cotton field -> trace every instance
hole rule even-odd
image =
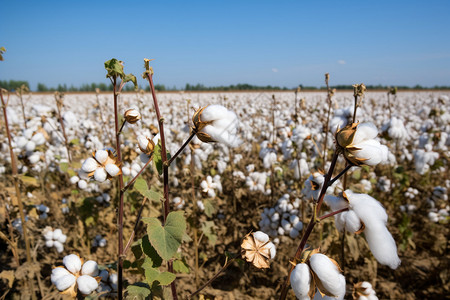
[[[338,299],[434,299],[450,294],[448,276],[450,117],[450,91],[426,91],[361,91],[299,91],[278,92],[156,93],[157,103],[150,92],[122,93],[115,99],[113,93],[31,94],[23,97],[23,107],[19,97],[3,93],[10,136],[10,145],[4,119],[1,124],[0,179],[1,260],[0,291],[5,299],[52,299],[67,298],[188,299]]]

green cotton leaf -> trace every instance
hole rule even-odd
[[[147,231],[149,240],[151,244],[162,258],[167,261],[171,259],[177,251],[182,241],[182,239],[186,230],[186,222],[184,216],[184,211],[176,211],[168,214],[164,227],[157,218],[151,217],[143,218],[142,221],[147,224]]]
[[[67,172],[69,168],[69,164],[65,162],[61,162],[59,165],[59,169],[63,172]]]
[[[112,77],[121,77],[121,78],[125,77],[125,74],[123,70],[123,62],[114,58],[110,60],[109,60],[104,63],[105,69],[107,70],[107,74],[106,76],[107,78]]]
[[[136,91],[138,88],[138,86],[136,76],[134,76],[134,75],[130,73],[130,74],[125,75],[125,78],[124,76],[123,80],[126,84],[126,82],[130,82],[131,81],[134,85]]]
[[[160,141],[159,139],[158,144],[155,145],[153,156],[153,160],[156,168],[160,176],[161,174],[162,176],[163,168],[163,164],[161,152],[161,139]],[[167,149],[166,150],[167,160],[170,160],[171,156]]]
[[[174,271],[180,273],[189,274],[189,268],[185,261],[183,260],[174,260],[173,263],[173,267]]]
[[[138,259],[142,256],[143,252],[141,245],[142,243],[142,239],[140,239],[132,244],[131,249],[136,259]]]
[[[210,245],[213,246],[215,245],[217,240],[217,236],[214,232],[215,227],[216,227],[213,221],[206,221],[201,224],[201,228],[200,229],[203,233],[208,239]]]
[[[134,189],[139,192],[142,196],[146,197],[152,201],[155,202],[160,203],[161,199],[163,199],[163,195],[160,193],[149,189],[147,184],[145,180],[141,178],[139,178],[135,181],[134,185]]]
[[[158,254],[155,249],[151,244],[149,240],[148,235],[145,235],[142,239],[141,248],[143,253],[147,256],[146,260],[147,258],[151,260],[151,267],[156,268],[161,266],[162,264],[162,259]]]
[[[148,258],[147,257],[141,267],[144,269],[144,273],[147,282],[151,287],[155,281],[157,281],[162,285],[167,285],[174,281],[176,277],[176,275],[175,274],[168,272],[160,272],[156,267],[155,269],[152,265],[153,263],[151,259]]]
[[[79,139],[77,138],[73,139],[69,142],[69,143],[73,145],[79,145]]]
[[[126,290],[127,294],[126,298],[127,300],[146,299],[150,296],[151,292],[150,287],[147,283],[142,282],[138,282],[131,285],[129,285]]]
[[[215,202],[213,200],[207,199],[203,201],[204,205],[204,211],[207,216],[211,218],[216,211],[215,206]]]

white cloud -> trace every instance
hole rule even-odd
[[[277,73],[278,71],[278,69],[276,68],[272,68],[272,72]]]
[[[344,60],[338,60],[337,63],[343,65],[347,64],[346,63],[346,61]]]

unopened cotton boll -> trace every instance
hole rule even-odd
[[[98,288],[98,283],[96,279],[88,275],[83,275],[79,277],[78,277],[76,281],[77,281],[78,290],[84,295],[88,295]]]
[[[301,263],[296,265],[296,266],[291,273],[290,280],[291,286],[298,300],[311,300],[308,294],[310,289],[311,278],[311,274],[308,265],[304,263]]]
[[[67,269],[68,270],[72,273],[74,274],[78,273],[81,269],[82,263],[81,265],[81,260],[78,255],[73,254],[72,254],[65,256],[63,259],[63,263]]]

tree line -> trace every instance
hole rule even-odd
[[[158,84],[154,87],[159,91],[230,91],[263,90],[278,90],[283,91],[292,90],[296,88],[281,87],[269,85],[261,86],[243,83],[243,84],[230,85],[226,86],[206,86],[199,83],[194,85],[187,83],[184,88],[171,87],[167,87],[163,84]],[[68,86],[65,84],[59,84],[55,87],[49,87],[43,83],[38,83],[35,91],[40,92],[53,92],[57,91],[62,92],[94,92],[98,90],[101,91],[112,91],[113,87],[112,84],[102,83],[97,83],[83,84],[77,87],[72,85]],[[14,91],[24,85],[30,89],[29,83],[27,81],[17,80],[0,80],[0,87],[10,91]],[[412,90],[433,89],[437,90],[450,89],[450,86],[441,86],[425,87],[420,85],[410,86],[400,85],[402,86],[395,86],[400,90]],[[380,85],[366,85],[367,89],[372,90],[385,90],[390,88],[390,86]],[[353,90],[353,85],[336,85],[329,88],[339,90]],[[305,86],[301,84],[298,86],[303,90],[324,90],[326,87]],[[135,91],[133,84],[126,84],[123,90],[126,91]],[[148,92],[150,90],[148,86],[144,88],[138,87]]]

